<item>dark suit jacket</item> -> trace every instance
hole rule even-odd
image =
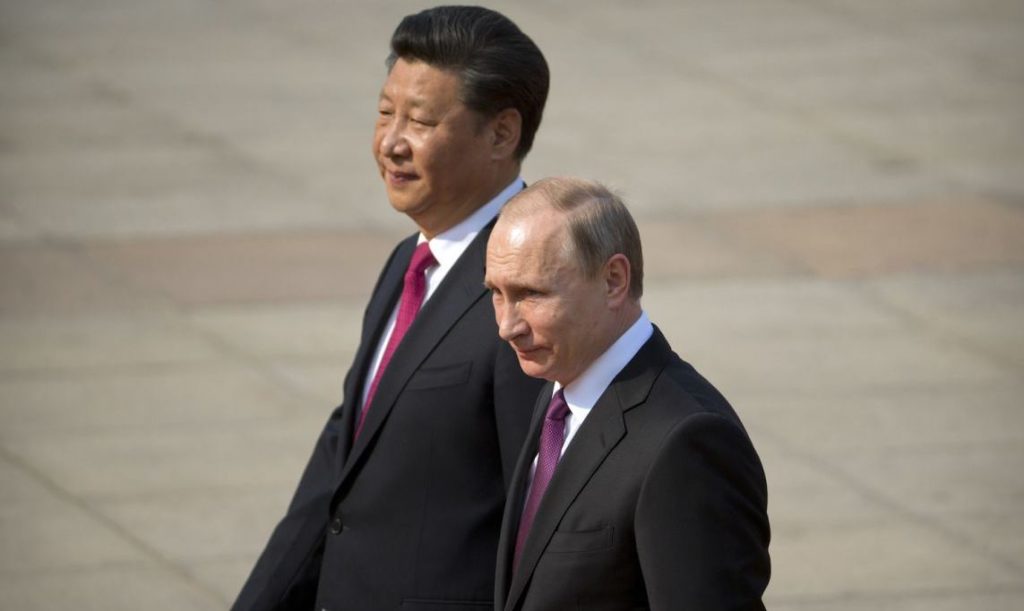
[[[670,611],[764,610],[760,599],[769,579],[769,527],[766,510],[766,483],[761,464],[736,414],[715,388],[672,351],[658,329],[602,395],[564,453],[545,494],[524,547],[519,568],[512,574],[512,554],[530,466],[537,451],[540,426],[552,389],[549,384],[542,390],[528,440],[518,461],[503,522],[496,577],[496,609],[528,611],[609,610],[650,609]]]
[[[401,293],[404,273],[416,244],[415,235],[398,244],[385,266],[365,312],[361,342],[344,384],[344,402],[329,416],[286,514],[276,528],[232,609],[238,611],[337,609],[360,611],[392,609],[468,610],[492,608],[494,563],[503,503],[516,458],[528,428],[533,402],[542,383],[523,375],[513,351],[498,338],[493,308],[483,286],[485,249],[493,223],[478,235],[424,306],[394,354],[382,378],[358,440],[352,445],[352,430],[368,367],[388,318]]]

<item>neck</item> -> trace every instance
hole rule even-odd
[[[626,305],[613,313],[613,317],[606,328],[602,336],[603,340],[595,346],[594,353],[590,359],[566,380],[557,380],[563,387],[569,385],[584,372],[603,354],[608,351],[615,342],[619,340],[640,317],[642,313],[642,308],[638,302],[629,301]]]
[[[639,319],[642,313],[642,308],[638,302],[629,301],[622,309],[615,313],[616,314],[610,329],[609,335],[610,339],[606,344],[602,352],[606,350],[628,331],[631,326]]]
[[[467,197],[461,205],[457,205],[447,210],[445,216],[438,218],[413,218],[421,232],[428,240],[456,226],[494,198],[519,176],[520,165],[516,163],[510,165],[495,173],[494,178],[488,182],[487,187],[481,189],[475,194]]]

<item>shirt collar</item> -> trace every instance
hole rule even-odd
[[[642,311],[640,317],[600,356],[578,377],[564,388],[564,397],[574,415],[582,411],[589,411],[595,404],[621,370],[629,363],[653,334],[653,327],[646,312]],[[557,381],[554,385],[555,393],[561,386]]]
[[[453,265],[472,241],[489,222],[496,217],[505,203],[524,188],[525,184],[521,177],[517,178],[491,200],[476,210],[468,217],[453,227],[435,236],[429,240],[431,252],[441,268],[447,268]],[[427,240],[421,232],[418,239],[418,243],[422,243]]]

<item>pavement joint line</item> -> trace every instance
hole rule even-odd
[[[828,115],[801,104],[785,100],[769,93],[717,73],[688,59],[683,59],[671,64],[674,71],[711,85],[741,101],[751,104],[757,108],[770,110],[800,122],[831,138],[837,143],[867,154],[873,163],[885,165],[895,164],[900,167],[926,167],[926,164],[913,153],[896,146],[881,143],[872,138],[861,136],[827,119]],[[959,186],[955,181],[948,186]]]
[[[38,366],[10,367],[0,366],[0,381],[15,381],[25,378],[47,378],[58,377],[71,380],[84,378],[89,379],[98,374],[110,377],[140,377],[149,375],[181,373],[199,370],[208,372],[212,367],[216,369],[230,370],[245,366],[225,359],[211,356],[211,357],[152,362],[132,361],[75,366]],[[346,354],[270,354],[252,357],[259,360],[276,361],[285,360],[308,365],[328,361],[336,361]]]
[[[858,283],[861,292],[869,301],[902,321],[920,334],[933,339],[944,345],[962,350],[983,358],[991,364],[1012,375],[1019,375],[1021,366],[1010,356],[997,349],[993,349],[962,334],[947,330],[940,326],[929,323],[926,319],[909,307],[903,306],[887,298],[878,287],[872,286],[870,280]]]
[[[156,362],[118,362],[90,365],[77,366],[37,367],[33,366],[21,367],[6,367],[0,368],[0,381],[29,377],[45,378],[58,376],[70,379],[87,378],[98,374],[114,376],[124,372],[134,376],[149,374],[167,373],[224,363],[225,359],[211,356],[206,358]],[[231,364],[225,364],[223,368],[230,368]]]
[[[211,601],[225,605],[229,603],[221,593],[196,578],[184,567],[169,558],[125,528],[119,523],[95,508],[87,502],[63,488],[46,474],[29,463],[5,446],[0,445],[0,458],[18,468],[56,496],[120,537],[144,556],[154,562],[157,567],[174,576],[196,591],[208,597]]]
[[[931,588],[912,590],[857,592],[843,592],[825,595],[767,595],[766,600],[772,604],[781,604],[815,608],[822,604],[858,602],[875,603],[898,601],[914,601],[947,600],[951,597],[985,597],[993,595],[1024,593],[1024,586],[1010,585],[992,585],[981,588]]]
[[[161,291],[150,290],[141,286],[126,274],[122,273],[89,255],[87,241],[80,238],[58,237],[48,231],[39,242],[43,245],[76,259],[88,263],[89,269],[103,282],[114,288],[122,290],[129,294],[141,299],[149,298],[170,309],[175,303],[171,296]]]
[[[894,26],[895,20],[881,20],[873,18],[864,13],[852,11],[837,3],[823,3],[812,0],[781,0],[793,5],[797,5],[817,11],[822,14],[831,14],[848,23],[855,24],[867,34],[880,31],[900,41],[906,40],[906,31]],[[916,37],[914,48],[918,50],[926,48],[936,61],[953,61],[964,64],[965,68],[983,73],[987,77],[997,79],[1004,82],[1016,84],[1016,80],[997,70],[991,70],[989,62],[979,61],[964,47],[957,48],[970,61],[964,62],[960,57],[948,55],[935,44],[930,37]]]
[[[785,252],[765,246],[753,249],[736,234],[728,230],[726,225],[728,213],[713,215],[705,213],[706,231],[710,234],[721,240],[732,248],[733,252],[741,252],[746,256],[772,259],[779,262],[783,268],[778,275],[782,277],[809,278],[828,279],[817,270],[816,270],[807,262],[801,259],[796,252]]]
[[[302,398],[306,401],[323,402],[316,395],[295,382],[283,372],[280,366],[263,356],[254,355],[235,345],[195,321],[185,319],[187,324],[215,348],[238,365],[246,368],[264,379],[281,392],[281,398],[287,402],[297,398]],[[342,387],[339,374],[338,390]]]
[[[152,432],[154,426],[158,426],[162,434],[195,434],[197,421],[180,421],[178,422],[161,422],[155,425],[140,424],[136,425],[116,425],[112,426],[96,425],[65,425],[58,428],[45,424],[30,426],[21,425],[5,429],[5,433],[0,433],[0,443],[19,442],[17,436],[6,438],[10,431],[21,433],[46,432],[53,438],[77,437],[83,435],[94,437],[101,437],[105,435],[134,434]],[[258,429],[262,426],[279,423],[283,420],[291,420],[296,416],[294,411],[277,416],[266,416],[260,417],[240,416],[236,418],[206,419],[200,424],[210,427],[230,427],[232,433],[254,428]],[[330,410],[325,410],[325,419]]]
[[[760,90],[719,74],[694,62],[688,58],[681,58],[670,65],[674,72],[696,81],[701,81],[708,84],[740,101],[751,104],[756,108],[767,109],[801,122],[810,127],[815,128],[834,139],[838,143],[868,154],[873,162],[887,164],[895,163],[901,166],[924,167],[921,160],[913,154],[894,146],[878,143],[873,139],[859,136],[833,122],[826,120],[827,116],[802,105],[787,101]],[[663,58],[659,56],[650,57],[650,52],[646,48],[635,45],[634,41],[620,38],[626,48],[633,50],[645,60],[657,61]],[[952,182],[951,186],[958,186],[958,182]]]
[[[768,108],[806,125],[829,137],[839,144],[868,155],[869,161],[881,167],[885,166],[905,168],[927,167],[927,163],[917,157],[911,152],[889,144],[883,144],[869,137],[859,135],[828,119],[829,115],[805,106],[780,99],[772,95],[695,65],[690,65],[691,76],[698,77],[706,82],[716,84],[724,91],[731,92],[736,98],[760,108]],[[948,181],[951,188],[961,186],[943,176],[943,182]]]
[[[863,498],[876,504],[892,512],[903,519],[923,527],[949,542],[963,547],[1002,568],[1011,571],[1020,577],[1024,577],[1024,564],[1019,559],[995,550],[970,536],[950,527],[937,517],[917,511],[900,503],[897,499],[872,487],[871,484],[848,472],[833,460],[814,452],[797,449],[775,430],[756,426],[757,438],[773,442],[782,453],[802,463],[809,468],[845,485]]]
[[[160,491],[137,492],[128,494],[109,493],[81,495],[83,502],[108,505],[143,503],[190,497],[203,499],[220,498],[236,498],[240,495],[252,495],[261,494],[280,495],[281,501],[278,511],[281,516],[286,509],[292,492],[297,485],[301,474],[301,465],[297,465],[297,472],[287,481],[246,485],[233,484],[167,488]],[[310,440],[309,446],[310,450],[315,440]]]
[[[891,400],[896,403],[896,397],[914,400],[940,392],[951,394],[966,393],[993,390],[993,384],[984,382],[958,382],[954,384],[946,384],[941,387],[931,386],[891,386],[883,388],[877,385],[863,391],[855,388],[828,390],[829,399],[846,400]],[[732,403],[741,407],[745,405],[759,405],[767,402],[769,407],[788,399],[803,401],[822,398],[822,390],[787,389],[779,387],[773,387],[761,389],[739,384],[732,384],[724,381],[718,385],[729,392],[723,393],[734,398]],[[1023,390],[1024,386],[1020,384],[1001,388],[1008,393]]]
[[[60,566],[49,566],[25,568],[12,568],[0,569],[0,582],[7,580],[21,580],[27,577],[44,576],[77,575],[108,571],[113,569],[126,570],[152,571],[160,569],[154,564],[141,564],[131,561],[102,561],[96,563]]]
[[[125,274],[116,271],[88,256],[83,244],[77,240],[66,240],[54,246],[69,253],[87,257],[101,278],[116,286],[136,293],[141,297],[154,296],[165,302],[169,312],[174,314],[173,320],[183,325],[225,357],[262,375],[285,391],[285,398],[295,394],[305,397],[309,400],[317,400],[313,394],[293,382],[271,363],[266,362],[265,358],[249,354],[189,317],[190,307],[177,302],[163,290],[147,290],[140,287]],[[101,370],[133,368],[139,367],[135,363],[94,366]],[[189,362],[219,362],[220,358],[190,360]],[[45,369],[40,373],[44,375],[53,373],[54,369]],[[0,376],[13,370],[0,370]],[[14,369],[13,372],[24,373],[24,370]]]
[[[151,125],[165,132],[169,137],[168,142],[178,142],[208,151],[224,161],[232,163],[239,169],[260,177],[270,177],[280,182],[291,190],[301,192],[312,198],[317,195],[306,182],[248,153],[221,136],[186,124],[172,114],[157,109],[140,101],[136,94],[114,84],[102,75],[84,74],[78,70],[74,60],[54,57],[51,53],[32,47],[30,43],[22,49],[28,52],[32,60],[52,71],[80,76],[79,84],[89,93],[101,101],[128,111],[137,113]]]

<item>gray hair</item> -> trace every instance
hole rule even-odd
[[[609,259],[616,254],[623,254],[630,263],[630,277],[629,296],[636,300],[640,299],[643,289],[643,260],[640,236],[634,220],[620,197],[602,184],[584,179],[569,177],[552,177],[541,180],[527,188],[506,205],[501,215],[510,219],[528,216],[530,212],[544,205],[566,214],[570,241],[568,254],[579,263],[582,273],[589,279],[595,278]]]

